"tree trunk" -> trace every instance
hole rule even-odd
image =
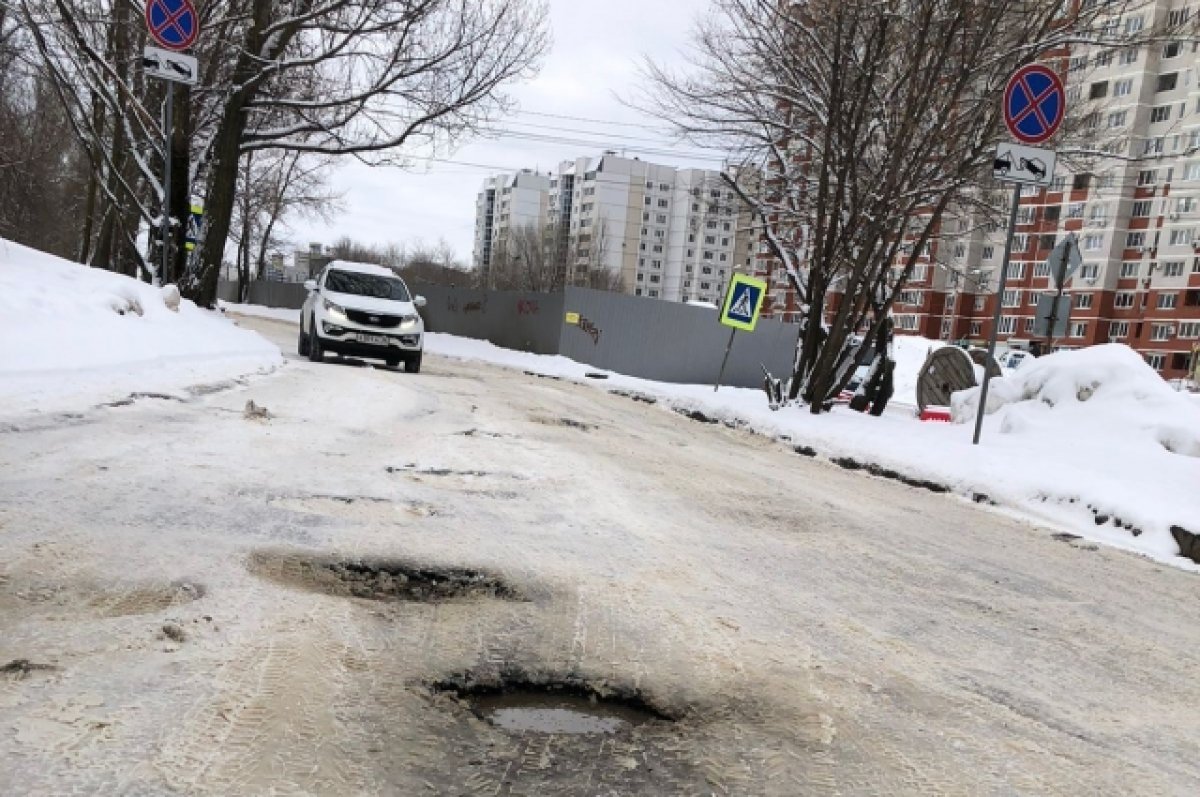
[[[241,47],[231,83],[235,87],[225,104],[221,122],[214,140],[210,181],[205,205],[207,222],[200,256],[180,286],[183,295],[203,307],[215,306],[218,279],[222,265],[225,243],[229,235],[237,189],[240,145],[246,125],[245,108],[256,89],[252,81],[262,67],[258,55],[262,52],[263,34],[271,18],[271,2],[267,0],[254,0],[252,15],[254,21],[248,28]]]
[[[174,281],[180,280],[185,273],[188,257],[186,246],[187,224],[190,217],[191,193],[189,182],[190,166],[190,154],[189,141],[191,130],[191,92],[189,86],[169,84],[175,93],[170,151],[172,160],[172,185],[169,200],[170,216],[178,222],[172,229],[172,248],[170,276]]]

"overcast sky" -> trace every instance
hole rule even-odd
[[[570,139],[568,143],[521,140],[510,135],[467,143],[452,153],[439,156],[461,164],[424,163],[409,171],[392,168],[370,168],[357,163],[346,163],[334,174],[334,188],[343,194],[344,209],[330,225],[293,221],[291,239],[299,246],[311,241],[329,244],[344,235],[371,244],[449,241],[461,261],[470,263],[473,235],[475,197],[484,178],[499,171],[526,168],[549,169],[564,159],[600,155],[605,148],[624,150],[645,160],[676,165],[716,168],[719,163],[694,157],[653,154],[644,150],[679,150],[658,123],[621,104],[617,97],[629,97],[639,84],[638,65],[644,53],[661,62],[678,63],[696,17],[707,9],[707,0],[549,0],[553,45],[537,78],[508,90],[519,106],[514,114],[496,123],[504,130]]]

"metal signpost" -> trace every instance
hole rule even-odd
[[[1071,232],[1056,245],[1045,262],[1058,289],[1055,297],[1045,296],[1039,297],[1034,336],[1046,338],[1046,353],[1051,353],[1054,338],[1065,337],[1070,313],[1070,298],[1063,296],[1065,282],[1082,266],[1082,258],[1075,233]]]
[[[176,81],[194,86],[199,66],[195,58],[181,53],[193,45],[199,33],[198,13],[190,0],[147,0],[145,8],[145,19],[149,34],[160,47],[146,46],[143,55],[143,67],[146,75],[167,81],[164,126],[164,171],[161,228],[162,263],[158,283],[163,284],[170,282],[170,212],[173,117],[173,86]]]
[[[998,180],[1014,183],[1003,258],[987,352],[989,361],[994,358],[1004,293],[1006,285],[1022,185],[1051,185],[1057,154],[1052,150],[1037,149],[1032,146],[1052,137],[1062,122],[1065,110],[1066,96],[1062,81],[1053,70],[1040,64],[1032,64],[1019,69],[1009,80],[1005,90],[1003,110],[1005,123],[1009,131],[1021,144],[1004,142],[998,145],[993,165],[993,176]],[[972,444],[979,444],[991,378],[990,372],[985,368]]]
[[[742,274],[733,274],[719,317],[720,323],[730,327],[731,331],[714,390],[718,391],[737,330],[754,331],[767,289],[767,283],[762,280]]]

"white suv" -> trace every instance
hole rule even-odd
[[[315,362],[321,361],[325,352],[380,359],[393,367],[403,361],[407,372],[418,373],[422,362],[424,323],[416,308],[425,306],[424,296],[412,297],[405,283],[389,269],[375,265],[334,261],[327,265],[318,278],[304,283],[309,294],[301,309],[298,352]]]

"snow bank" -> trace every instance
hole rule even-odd
[[[167,304],[171,293],[118,274],[89,268],[0,239],[0,413],[7,415],[78,408],[139,391],[170,392],[196,383],[222,380],[276,367],[283,361],[278,348],[258,335],[183,300],[174,311]]]
[[[1034,360],[1007,376],[993,381],[989,389],[988,413],[1002,412],[1000,431],[1005,434],[1039,437],[1055,436],[1119,438],[1124,446],[1134,446],[1147,453],[1161,453],[1161,449],[1180,455],[1200,458],[1200,408],[1188,397],[1172,389],[1138,354],[1124,344],[1108,344],[1071,351],[1060,352]],[[974,420],[980,392],[978,388],[954,395],[954,419],[962,421]]]

